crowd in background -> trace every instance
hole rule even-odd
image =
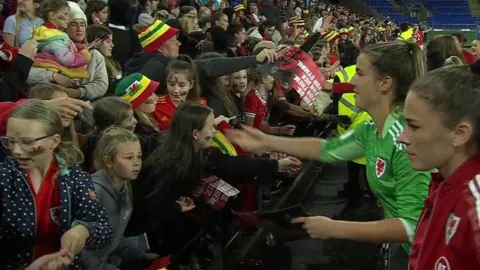
[[[257,200],[270,201],[280,179],[293,177],[302,164],[301,158],[330,162],[349,161],[349,180],[343,193],[354,203],[366,193],[375,196],[385,210],[385,220],[370,223],[336,222],[324,217],[301,218],[293,221],[301,223],[312,237],[400,243],[392,249],[392,264],[406,270],[409,256],[411,269],[425,269],[450,264],[469,269],[478,262],[476,237],[479,227],[471,203],[480,200],[478,179],[470,182],[479,171],[476,147],[479,97],[478,66],[467,67],[477,59],[478,40],[473,41],[472,52],[464,49],[465,35],[438,36],[426,43],[426,27],[393,22],[351,12],[345,7],[312,0],[308,2],[290,0],[264,1],[140,0],[137,4],[130,0],[95,0],[74,2],[62,0],[4,0],[3,7],[4,18],[0,54],[3,77],[0,83],[0,129],[3,161],[0,165],[0,269],[61,269],[67,265],[81,269],[144,269],[153,263],[156,270],[167,267],[170,255],[180,252],[198,228],[211,218],[210,206],[194,195],[199,185],[212,177],[241,192],[231,207],[238,211],[255,212]],[[277,62],[279,49],[302,50],[311,57],[326,80],[322,90],[329,93],[324,112],[302,104],[302,96],[287,83],[259,69],[258,64]],[[174,262],[177,269],[205,269],[212,260],[211,242],[214,232],[206,231],[196,249]],[[340,137],[328,140],[287,138],[313,135],[309,124],[324,126],[327,115],[337,115]],[[445,232],[437,233],[429,224],[446,221],[456,227],[447,231],[447,245],[443,248],[423,244],[423,236],[444,243]],[[469,194],[447,199],[435,194],[445,191],[441,181],[450,177],[460,182],[450,189]],[[437,214],[434,202],[446,204],[453,216]],[[441,173],[433,176],[429,196],[430,170],[437,168]],[[245,229],[252,225],[242,220],[231,219]],[[453,238],[457,228],[464,233],[461,239]],[[149,248],[137,243],[147,239]],[[281,157],[274,157],[273,152],[287,153]],[[386,183],[379,180],[383,175],[391,181]],[[459,96],[444,89],[461,91]],[[457,207],[447,204],[458,199]]]

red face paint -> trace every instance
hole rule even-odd
[[[45,148],[42,146],[35,146],[37,147],[32,147],[29,152],[29,153],[31,156],[35,156],[41,154],[45,152]]]

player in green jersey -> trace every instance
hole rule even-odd
[[[316,138],[285,138],[267,135],[257,130],[246,127],[242,130],[232,131],[229,135],[230,139],[247,151],[253,152],[262,151],[278,151],[304,158],[320,160],[326,162],[336,162],[352,160],[364,156],[367,160],[367,177],[369,186],[385,210],[385,219],[380,221],[362,222],[339,221],[320,216],[294,219],[294,222],[302,223],[312,238],[337,238],[380,243],[403,243],[390,249],[391,259],[391,269],[396,269],[395,264],[401,269],[406,269],[411,242],[428,190],[430,179],[430,173],[416,171],[411,168],[404,145],[396,142],[405,125],[405,119],[403,113],[403,104],[411,83],[418,77],[424,74],[426,69],[425,59],[421,50],[416,44],[403,41],[396,41],[391,43],[375,44],[363,49],[357,60],[357,72],[351,83],[355,85],[356,106],[368,112],[373,120],[361,125],[354,130],[337,138],[324,140]]]

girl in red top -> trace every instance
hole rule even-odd
[[[406,99],[405,112],[407,124],[399,139],[406,147],[413,168],[422,171],[438,169],[438,173],[433,173],[429,196],[426,201],[417,228],[410,254],[410,270],[435,269],[480,269],[480,231],[479,227],[480,195],[480,175],[479,135],[480,77],[479,62],[470,67],[466,66],[448,66],[439,68],[419,78],[412,86]]]
[[[2,188],[0,192],[0,199],[2,219],[0,223],[0,269],[18,269],[45,255],[55,253],[61,250],[66,250],[73,255],[78,255],[83,248],[101,249],[111,240],[112,232],[104,207],[99,204],[90,176],[78,166],[83,158],[82,153],[73,144],[62,141],[63,126],[59,114],[44,101],[30,101],[16,108],[8,119],[6,136],[0,138],[1,143],[11,154],[0,165],[0,172],[2,176]]]
[[[265,118],[267,117],[268,112],[267,101],[269,92],[273,89],[275,80],[272,76],[263,74],[257,69],[251,69],[249,76],[252,84],[252,88],[246,96],[244,101],[245,111],[245,124],[261,130],[266,133],[273,134],[280,134],[291,135],[296,127],[292,125],[288,125],[280,127],[273,127],[269,125]]]
[[[170,61],[166,71],[167,94],[159,96],[155,107],[154,116],[159,126],[160,130],[169,130],[170,128],[171,120],[178,106],[186,102],[197,102],[206,105],[206,100],[200,97],[200,88],[199,88],[195,70],[193,64],[189,62],[181,60]]]

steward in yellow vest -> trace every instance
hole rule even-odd
[[[354,129],[355,127],[364,122],[371,119],[370,115],[367,112],[363,111],[356,107],[355,98],[355,93],[343,93],[338,103],[338,115],[342,115],[347,116],[351,120],[351,124],[347,127],[338,124],[337,130],[340,136]],[[347,67],[342,70],[337,72],[335,75],[339,78],[340,82],[350,82],[355,75],[356,71],[356,65],[352,65]],[[365,165],[366,161],[364,157],[352,161],[355,163]]]

